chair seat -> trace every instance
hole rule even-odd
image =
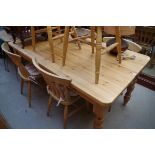
[[[21,72],[19,68],[18,67],[18,72],[21,77],[26,81],[30,81],[30,80],[34,81],[39,78],[41,77],[41,75],[38,71],[33,64],[28,64],[24,66],[27,71],[28,71],[29,75],[29,77],[25,77]]]
[[[31,76],[39,76],[40,74],[33,64],[29,64],[25,65],[25,67],[26,69],[30,75]]]
[[[33,64],[29,64],[25,65],[25,67],[26,69],[30,75],[29,78],[34,81],[39,78],[41,77],[41,75],[38,71]]]

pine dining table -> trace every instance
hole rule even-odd
[[[93,105],[94,119],[93,128],[103,128],[103,124],[106,112],[108,111],[112,104],[121,93],[126,90],[124,97],[124,103],[121,103],[125,105],[129,102],[137,77],[142,70],[146,66],[150,59],[148,56],[140,54],[130,50],[125,51],[130,54],[134,54],[136,58],[133,60],[127,59],[129,60],[122,60],[121,64],[119,64],[115,56],[108,53],[102,53],[101,56],[100,79],[98,84],[95,84],[95,64],[95,51],[93,54],[91,46],[87,44],[81,43],[81,49],[74,43],[69,43],[68,47],[68,51],[66,59],[65,66],[62,66],[63,48],[63,43],[59,40],[54,42],[55,62],[56,63],[52,63],[51,53],[50,48],[48,41],[39,42],[37,43],[34,52],[32,45],[26,45],[23,50],[20,41],[15,44],[13,42],[9,42],[9,46],[10,46],[19,54],[24,58],[30,62],[35,57],[40,65],[46,69],[56,74],[65,76],[69,76],[72,80],[71,84],[72,88],[76,90],[78,94]]]

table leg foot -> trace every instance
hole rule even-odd
[[[103,127],[104,118],[107,110],[107,108],[98,104],[94,104],[96,105],[93,105],[93,112],[95,113],[94,124],[94,128],[97,129],[102,129]]]

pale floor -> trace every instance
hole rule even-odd
[[[46,114],[48,97],[46,91],[35,85],[32,86],[32,108],[28,108],[27,95],[27,91],[26,86],[24,90],[24,95],[20,95],[20,84],[19,80],[17,80],[14,66],[12,66],[12,63],[9,63],[10,72],[5,71],[2,59],[0,59],[0,113],[2,113],[12,128],[22,129],[26,128],[54,128],[61,129],[63,126],[63,107],[58,107],[54,106],[51,116],[47,118]],[[134,128],[155,128],[155,92],[137,84],[131,98],[129,104],[125,107],[122,106],[123,100],[123,96],[120,96],[114,103],[112,107],[111,112],[106,114],[104,125],[104,129],[115,129],[119,128],[123,129]],[[93,113],[89,113],[84,109],[82,111],[68,119],[68,128],[75,129],[91,129],[93,125]]]

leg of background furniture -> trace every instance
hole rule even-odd
[[[21,94],[23,94],[24,81],[25,80],[21,79]]]
[[[111,110],[112,105],[110,105],[108,109],[108,112],[112,111]]]
[[[68,105],[65,105],[64,108],[64,128],[68,127],[67,126],[68,113]]]
[[[52,103],[52,96],[50,94],[49,98],[48,103],[47,115],[48,117],[51,109]]]
[[[20,38],[22,45],[23,50],[25,46],[24,38],[21,32],[20,34]]]
[[[86,100],[85,99],[86,104],[86,108],[89,113],[90,110],[90,104],[89,106],[90,103]]]
[[[47,26],[47,28],[48,40],[51,50],[52,61],[54,64],[55,60],[54,51],[53,41],[52,37],[53,39],[52,32],[52,27],[51,26]]]
[[[18,70],[16,65],[14,65],[16,74],[17,82],[18,80]]]
[[[96,49],[95,64],[95,83],[98,84],[99,80],[100,69],[101,61],[101,56],[102,42],[102,30],[100,26],[98,26],[97,29],[97,34],[96,45]]]
[[[127,88],[127,91],[124,96],[124,104],[122,105],[126,105],[129,101],[130,100],[132,91],[134,90],[135,84],[137,80],[137,78],[135,78]]]
[[[29,107],[31,107],[31,83],[32,82],[28,81],[28,97]]]
[[[9,61],[7,56],[6,59],[6,63],[8,73],[9,71],[9,62],[7,61]]]
[[[14,45],[16,42],[16,38],[15,34],[12,34],[13,41]]]
[[[35,51],[35,30],[34,26],[31,26],[31,30],[32,42],[33,51]]]
[[[3,59],[5,70],[6,71],[8,71],[9,73],[8,60],[7,56],[3,51]]]
[[[92,49],[92,53],[94,53],[94,47],[95,35],[95,27],[92,26],[91,29],[91,43]]]
[[[95,113],[94,126],[95,129],[101,129],[103,126],[104,119],[107,109],[107,108],[98,104],[94,104],[93,107],[93,112]]]
[[[121,41],[120,28],[121,27],[117,26],[115,27],[116,35],[116,41],[118,44],[117,49],[118,53],[118,57],[119,63],[120,64],[122,60],[121,59]]]
[[[63,56],[62,65],[64,66],[65,65],[66,57],[68,46],[69,32],[69,26],[66,26],[65,29],[64,39],[63,48]]]

